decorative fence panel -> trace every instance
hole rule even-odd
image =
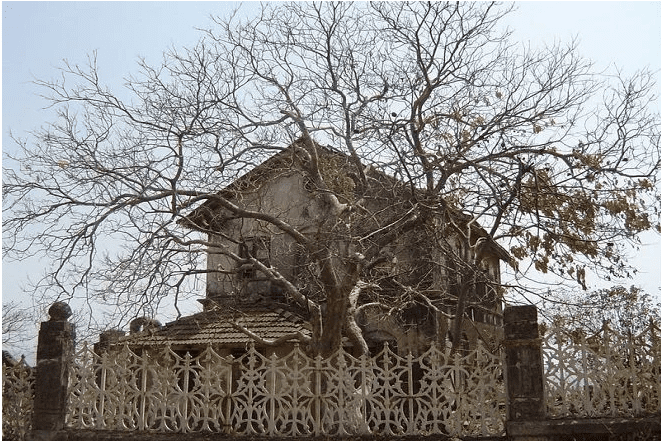
[[[589,336],[579,331],[570,332],[562,328],[554,327],[547,330],[543,343],[544,362],[546,367],[545,377],[548,417],[555,418],[629,417],[661,415],[661,329],[652,323],[638,335],[624,335],[614,331],[606,325],[595,335]]]
[[[3,365],[2,370],[2,399],[3,403],[2,410],[2,438],[5,440],[23,440],[31,429],[32,425],[32,415],[34,404],[34,369],[27,365],[23,357],[15,366]]]
[[[96,355],[86,344],[77,354],[71,370],[68,419],[68,426],[81,429],[148,430],[187,432],[199,430],[220,431],[227,424],[226,413],[223,408],[229,396],[229,381],[231,377],[231,361],[226,361],[210,348],[194,358],[188,353],[182,356],[167,348],[153,354],[138,355],[126,347]]]
[[[406,435],[447,434],[453,436],[502,435],[505,427],[505,399],[501,355],[490,353],[481,347],[468,354],[451,354],[433,347],[419,357],[399,357],[387,347],[374,357],[354,358],[342,349],[328,359],[308,357],[298,346],[285,357],[264,356],[252,346],[240,358],[220,357],[210,346],[197,355],[179,354],[169,348],[153,353],[137,354],[126,347],[97,355],[85,345],[78,353],[71,372],[68,423],[70,428],[116,430],[152,430],[164,432],[222,432],[237,435],[258,435],[287,436],[371,434]]]

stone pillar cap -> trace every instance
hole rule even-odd
[[[50,317],[50,321],[66,321],[72,315],[72,311],[69,305],[64,302],[59,301],[54,303],[49,309],[48,313]]]

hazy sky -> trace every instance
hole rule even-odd
[[[102,82],[119,87],[124,77],[136,71],[136,61],[140,56],[154,62],[159,60],[162,52],[170,46],[192,45],[200,35],[196,29],[211,26],[210,15],[227,15],[239,4],[227,2],[2,2],[2,132],[3,152],[13,147],[8,135],[9,131],[24,139],[30,131],[53,119],[51,110],[44,110],[45,101],[38,97],[39,90],[30,82],[33,78],[50,79],[57,75],[56,68],[64,58],[75,64],[85,64],[88,54],[96,50]],[[595,62],[601,70],[618,66],[627,74],[638,68],[647,67],[657,72],[657,79],[661,80],[661,2],[522,2],[506,22],[514,31],[514,39],[536,45],[570,41],[574,37],[579,37],[581,53]],[[661,239],[656,235],[645,235],[641,253],[634,259],[641,272],[635,280],[623,282],[642,285],[648,292],[659,295],[661,284]],[[24,264],[6,264],[3,260],[2,287],[3,302],[20,295],[19,287],[30,272],[39,273],[40,263],[36,259]],[[255,3],[244,3],[241,8],[242,13],[249,13],[259,6]],[[661,86],[657,85],[656,96],[660,95]]]

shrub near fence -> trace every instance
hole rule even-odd
[[[221,357],[210,346],[195,356],[179,354],[167,347],[157,354],[139,355],[126,347],[99,355],[85,346],[78,352],[71,375],[67,426],[80,429],[129,430],[152,430],[164,432],[184,432],[207,431],[243,435],[293,436],[366,434],[407,435],[448,434],[454,436],[503,434],[505,414],[502,357],[481,347],[467,354],[451,354],[433,347],[419,357],[399,357],[387,347],[374,357],[354,358],[342,349],[328,359],[310,358],[298,347],[285,357],[265,356],[252,347],[240,358]]]

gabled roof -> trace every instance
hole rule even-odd
[[[204,347],[208,345],[227,347],[243,347],[253,340],[247,335],[234,327],[231,322],[237,322],[255,334],[264,339],[271,340],[299,332],[310,337],[311,333],[309,324],[299,315],[285,305],[266,302],[265,303],[243,304],[237,309],[226,307],[216,307],[210,310],[184,317],[169,323],[159,329],[142,331],[138,333],[130,334],[118,340],[116,344],[127,343],[132,347],[162,346],[169,344],[175,349],[179,346],[188,348],[195,347]]]
[[[287,170],[294,170],[293,166],[297,159],[295,146],[302,140],[298,140],[293,142],[290,146],[274,154],[236,179],[217,193],[221,197],[232,200],[238,193],[250,191],[265,182],[269,181],[272,177],[272,173],[281,172]],[[218,211],[222,206],[217,200],[209,199],[194,210],[178,222],[182,226],[195,230],[202,230],[201,226],[205,227],[212,225],[213,221],[218,215]],[[317,145],[323,152],[345,158],[348,162],[348,157],[338,152],[333,151],[323,146]]]
[[[255,187],[269,181],[275,173],[294,169],[294,165],[297,160],[296,146],[304,141],[300,139],[295,141],[288,147],[273,155],[244,174],[217,193],[220,197],[231,199],[239,193],[250,190]],[[372,196],[383,194],[392,199],[398,199],[397,203],[401,205],[400,210],[409,209],[404,200],[416,197],[411,194],[409,186],[396,178],[374,168],[370,167],[365,169],[365,174],[369,181],[369,190]],[[178,222],[181,226],[197,230],[202,230],[201,226],[208,228],[217,223],[221,223],[225,220],[219,214],[220,202],[211,198]],[[327,158],[331,157],[342,162],[346,174],[355,174],[355,166],[347,155],[332,148],[315,143],[320,153]],[[480,236],[488,238],[487,246],[503,261],[508,262],[511,257],[505,249],[493,240],[486,230],[477,223],[473,223],[474,231]],[[470,221],[472,217],[453,207],[448,207],[451,216],[460,221],[466,223]],[[398,189],[396,195],[388,191],[383,192],[385,188],[392,189],[395,185]],[[389,212],[396,211],[394,205]]]

